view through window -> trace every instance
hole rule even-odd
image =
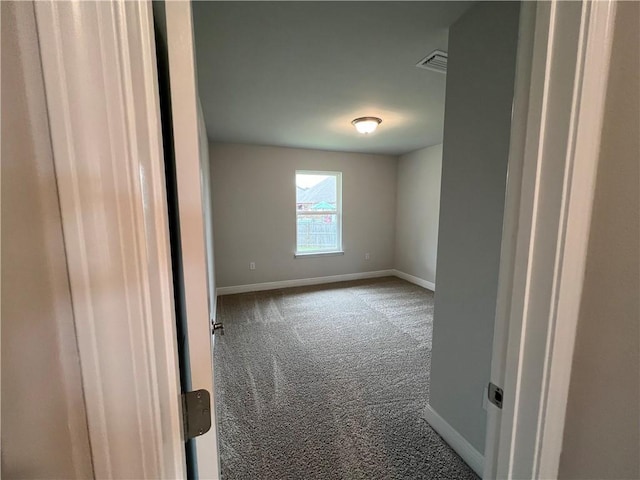
[[[296,253],[303,254],[337,252],[342,250],[341,233],[341,172],[305,171],[296,171],[296,224],[297,232]]]

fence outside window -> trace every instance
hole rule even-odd
[[[298,215],[297,220],[297,248],[298,252],[325,250],[338,250],[338,228],[336,215]]]

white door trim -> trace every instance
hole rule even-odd
[[[528,118],[538,118],[534,111],[529,111],[530,96],[534,101],[538,92],[532,91],[531,74],[533,66],[533,48],[536,24],[536,2],[522,2],[520,7],[519,38],[516,65],[514,96],[505,201],[503,230],[501,246],[499,278],[497,294],[491,373],[491,381],[497,385],[504,386],[504,377],[505,359],[509,329],[509,313],[511,305],[511,289],[513,280],[515,260],[516,236],[518,228],[521,188],[523,180],[523,161],[526,139],[537,132],[527,131],[527,125],[534,122]],[[500,430],[501,420],[500,410],[488,403],[487,410],[487,427],[484,456],[484,467],[483,478],[496,478],[498,438]]]
[[[606,0],[597,2],[539,2],[535,4],[535,22],[533,41],[532,47],[530,84],[516,96],[514,121],[518,121],[519,109],[527,102],[526,121],[513,127],[510,157],[492,372],[492,382],[504,386],[503,411],[489,404],[485,478],[556,478],[559,465],[573,352],[584,272],[611,48],[615,1]],[[523,9],[532,8],[524,2]]]
[[[36,14],[65,244],[95,475],[99,478],[182,478],[186,476],[182,423],[166,199],[151,5],[147,2],[59,2],[54,0],[35,2]]]

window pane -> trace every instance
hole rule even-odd
[[[298,214],[297,219],[297,252],[327,251],[335,251],[339,250],[338,241],[338,220],[337,215],[333,214],[321,215],[310,215]]]
[[[337,180],[335,175],[298,174],[296,176],[296,207],[298,212],[309,211],[314,211],[318,212],[327,211],[337,211]]]

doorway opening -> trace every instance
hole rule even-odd
[[[482,472],[491,357],[519,22],[519,4],[475,5],[469,3],[291,4],[230,2],[192,5],[199,96],[209,139],[217,308],[214,321],[224,323],[226,336],[217,338],[214,356],[222,473],[224,477],[285,475],[299,468],[341,468],[383,475],[472,477]],[[341,180],[340,201],[315,197],[299,203],[315,186],[296,186],[296,171],[336,172]],[[415,68],[430,50],[448,54],[446,72]],[[375,132],[361,135],[352,124],[355,119],[371,116],[381,119]],[[313,251],[300,251],[300,228],[314,228]]]

